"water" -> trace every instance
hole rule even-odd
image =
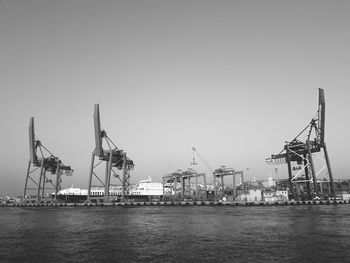
[[[57,208],[41,207],[28,208],[18,207],[0,207],[0,262],[201,262],[349,262],[350,250],[350,205],[309,206],[257,207],[204,207],[200,206],[176,207],[64,207]]]

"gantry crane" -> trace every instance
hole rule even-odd
[[[73,172],[70,166],[64,165],[61,160],[50,152],[41,142],[41,141],[35,138],[34,123],[34,117],[31,117],[29,125],[29,144],[30,158],[28,163],[28,167],[26,175],[24,191],[24,198],[29,197],[35,196],[38,202],[45,197],[45,190],[54,190],[55,194],[54,199],[57,200],[57,194],[61,189],[62,175],[64,171],[66,175],[71,176]],[[48,171],[57,178],[53,179],[51,177],[45,173]],[[34,175],[37,170],[39,170],[39,174]],[[34,194],[30,194],[29,192],[33,192],[34,190]],[[50,184],[47,188],[46,184]]]
[[[214,176],[221,179],[222,194],[223,193],[224,195],[224,188],[225,190],[224,181],[224,177],[227,176],[232,176],[233,181],[233,200],[235,200],[236,196],[236,177],[238,174],[241,178],[242,186],[244,186],[244,172],[242,171],[237,171],[233,168],[231,168],[223,166],[223,167],[214,170]],[[215,193],[216,195],[216,192]]]
[[[111,185],[111,181],[112,171],[114,177],[119,179],[122,185],[122,199],[124,200],[129,193],[130,180],[130,172],[134,167],[134,162],[130,159],[129,159],[124,151],[119,149],[107,135],[107,132],[101,129],[100,120],[99,104],[94,104],[94,113],[93,117],[94,121],[95,143],[95,149],[92,153],[91,165],[90,169],[88,185],[88,199],[90,202],[91,196],[91,187],[104,187],[104,200],[107,201],[110,199],[110,187],[118,185]],[[106,166],[104,177],[104,180],[102,180],[95,169],[99,165],[103,162],[105,162]],[[115,166],[118,170],[122,170],[122,178],[113,170]],[[103,142],[105,142],[109,149],[103,149]],[[93,185],[93,175],[97,180],[97,184]],[[95,166],[95,160],[96,156],[99,161]]]
[[[177,171],[163,176],[163,201],[165,197],[165,185],[169,185],[170,187],[170,198],[176,200],[178,197],[178,191],[177,183],[180,183],[181,192],[180,193],[180,199],[183,200],[185,199],[186,180],[187,182],[187,186],[189,190],[189,197],[195,197],[196,201],[199,198],[206,200],[207,196],[206,174],[204,173],[198,173],[193,169],[190,168],[186,171],[179,170]],[[198,179],[198,178],[203,177],[204,192],[203,196],[199,194]],[[191,179],[195,177],[195,196],[192,196],[191,191]]]
[[[330,182],[330,192],[332,197],[335,197],[333,176],[325,140],[325,98],[323,89],[319,89],[317,116],[313,118],[307,126],[292,140],[286,143],[281,152],[277,154],[273,154],[268,158],[266,160],[268,164],[280,164],[287,163],[289,179],[289,187],[291,192],[292,198],[296,197],[296,192],[299,188],[298,184],[306,184],[307,198],[311,200],[314,196],[318,196],[317,176],[323,169],[327,168]],[[314,162],[314,154],[319,152],[323,149],[325,159],[320,158],[325,162],[325,165],[317,171]],[[292,167],[292,163],[297,163],[298,167]],[[306,136],[306,140],[301,139],[302,134]],[[301,174],[304,172],[305,177]]]
[[[218,198],[217,187],[216,182],[216,178],[220,178],[221,182],[222,191],[224,194],[224,176],[232,176],[233,178],[233,199],[235,199],[236,193],[236,177],[237,175],[241,176],[241,181],[243,186],[244,184],[244,175],[243,171],[236,171],[232,168],[223,167],[213,170],[210,166],[205,160],[195,147],[192,147],[193,157],[192,165],[196,165],[197,163],[194,154],[196,154],[201,160],[205,165],[206,167],[210,172],[212,176],[213,183],[214,189],[214,198]]]

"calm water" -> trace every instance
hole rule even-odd
[[[339,205],[337,206],[295,206],[273,207],[203,207],[199,206],[181,207],[80,207],[40,208],[0,207],[0,262],[172,262],[350,262],[350,205]]]

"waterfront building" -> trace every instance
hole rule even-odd
[[[339,200],[343,200],[350,201],[350,193],[346,191],[336,191],[336,199]]]
[[[263,201],[268,202],[280,202],[287,201],[289,200],[288,195],[288,191],[286,190],[278,191],[264,191],[263,194]]]
[[[272,176],[268,176],[267,181],[263,181],[262,184],[264,188],[271,188],[276,186],[276,182],[273,178]]]
[[[281,197],[282,200],[283,198],[283,201],[287,201],[289,200],[288,191],[286,190],[277,190],[276,192],[276,196]]]
[[[268,202],[275,202],[276,200],[275,196],[275,192],[269,191],[264,191],[263,194],[263,201]]]
[[[248,202],[257,202],[262,201],[262,195],[261,190],[255,189],[253,190],[248,190],[248,192],[246,193],[241,194],[237,196],[237,200],[239,201]]]

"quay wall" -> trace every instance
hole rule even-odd
[[[128,202],[106,203],[4,203],[0,204],[0,207],[115,207],[119,206],[123,207],[136,206],[245,206],[249,207],[258,206],[288,206],[319,205],[333,205],[350,204],[350,201],[342,200],[333,200],[331,201],[296,201],[274,202],[275,203],[267,202],[225,202],[203,201],[182,201],[160,202]]]

